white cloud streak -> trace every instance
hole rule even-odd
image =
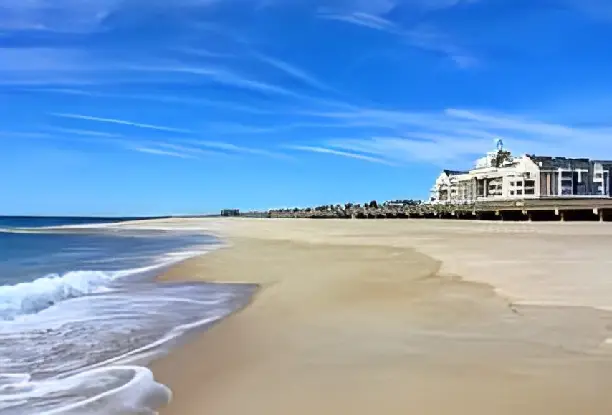
[[[229,155],[223,152],[204,150],[200,148],[197,148],[190,146],[179,145],[174,143],[164,142],[159,142],[150,142],[149,145],[152,146],[156,146],[161,148],[167,150],[192,157],[207,156],[212,156],[216,157],[221,156],[226,157]]]
[[[497,116],[477,113],[465,110],[451,109],[447,109],[445,112],[448,116],[476,122],[487,127],[505,130],[512,130],[526,133],[539,134],[543,136],[564,137],[571,137],[576,135],[577,131],[569,127],[557,124],[528,121],[517,118],[513,118],[506,116]]]
[[[137,0],[8,0],[0,4],[0,29],[9,30],[25,30],[86,33],[100,31],[111,25],[114,17],[124,12],[138,8],[144,13],[154,13],[169,7],[167,0],[152,0],[145,2]],[[430,11],[453,7],[460,4],[477,2],[477,0],[355,0],[349,2],[334,0],[315,1],[320,6],[318,10],[328,10],[321,14],[360,25],[380,29],[387,25],[383,16],[400,6],[408,6],[415,10]],[[176,10],[183,8],[208,8],[224,2],[218,0],[174,0],[171,7]],[[592,11],[603,9],[602,0],[563,0],[569,3],[577,3],[581,9]],[[271,2],[284,7],[291,7],[291,3],[269,0],[253,0],[246,5],[257,9]],[[211,30],[215,28],[209,24],[199,23],[203,28]],[[587,6],[579,5],[588,2]]]
[[[246,147],[230,143],[225,142],[189,139],[179,139],[179,142],[198,147],[201,147],[231,152],[231,153],[248,154],[262,156],[279,159],[283,159],[287,160],[292,158],[284,154],[263,149]]]
[[[440,53],[446,56],[454,62],[459,68],[464,69],[470,68],[478,65],[478,60],[467,51],[457,45],[455,40],[434,27],[422,25],[404,33],[404,37],[409,44],[423,50]]]
[[[149,12],[167,8],[168,4],[166,0],[150,0],[145,3],[141,0],[8,0],[0,4],[0,29],[9,30],[35,30],[39,31],[88,33],[103,30],[109,19],[125,10],[147,7],[145,11]],[[207,7],[217,2],[214,0],[174,0],[172,5],[175,9],[187,7]]]
[[[56,132],[64,134],[83,136],[105,138],[119,138],[123,137],[122,135],[100,131],[88,130],[78,129],[62,128],[58,128],[54,127],[49,130]]]
[[[412,112],[390,111],[362,108],[352,112],[320,113],[321,117],[349,123],[356,118],[378,126],[378,131],[386,131],[387,134],[367,134],[367,129],[362,130],[359,137],[345,137],[321,140],[315,147],[319,153],[322,149],[360,153],[399,164],[404,164],[416,161],[429,163],[444,167],[453,167],[462,168],[469,167],[475,158],[493,149],[495,138],[503,138],[507,146],[516,153],[531,153],[555,156],[607,158],[612,158],[612,127],[578,128],[560,124],[529,120],[523,117],[459,109],[448,109],[442,112]]]
[[[82,49],[38,47],[0,47],[0,85],[47,86],[46,90],[75,95],[89,95],[71,85],[84,85],[111,84],[120,82],[139,83],[154,83],[160,81],[175,83],[185,83],[202,80],[221,85],[256,92],[300,99],[312,99],[288,88],[258,79],[258,74],[242,74],[239,70],[208,63],[181,62],[163,63],[150,58],[135,56],[130,58],[108,51],[103,55]],[[319,90],[330,91],[329,87],[301,69],[287,62],[260,54],[250,54],[246,53],[240,57],[259,61],[270,67]],[[239,60],[230,63],[238,68]],[[102,93],[95,93],[91,95],[105,95]]]
[[[383,16],[391,12],[398,6],[415,0],[352,0],[348,1],[344,0],[322,0],[317,2],[318,6],[318,12],[321,14],[331,14],[336,13],[340,14],[357,13],[361,13],[374,16]],[[416,0],[420,2],[421,0]]]
[[[197,57],[210,58],[234,58],[238,55],[228,53],[224,53],[213,51],[207,49],[201,48],[182,47],[175,49],[179,52],[189,55]]]
[[[387,160],[367,155],[359,154],[353,152],[341,151],[332,149],[327,147],[311,146],[292,145],[290,146],[286,146],[286,148],[298,151],[317,153],[322,154],[326,154],[370,162],[388,165],[393,165],[393,163]]]
[[[114,0],[95,0],[86,2],[75,0],[30,0],[26,1],[8,1],[0,6],[0,28],[7,30],[45,30],[49,31],[70,32],[88,31],[96,27],[103,21],[105,17],[119,6],[122,1]]]
[[[42,87],[38,88],[25,87],[20,90],[29,92],[70,95],[98,98],[105,98],[121,100],[132,100],[158,102],[190,106],[209,106],[218,109],[222,109],[234,112],[240,112],[263,115],[278,115],[280,110],[262,108],[255,106],[245,105],[235,102],[211,99],[200,97],[184,97],[161,94],[157,95],[153,94],[133,94],[109,93],[83,89],[55,88]]]
[[[40,93],[40,92],[49,93],[68,95],[80,96],[93,97],[97,97],[104,96],[104,94],[100,94],[95,92],[71,88],[23,88],[23,90],[31,92]]]
[[[323,19],[334,20],[384,32],[397,36],[411,46],[417,48],[424,50],[443,54],[453,61],[458,67],[464,69],[476,66],[479,61],[467,51],[457,45],[456,40],[452,39],[439,30],[430,25],[420,25],[409,30],[404,29],[402,26],[386,18],[380,16],[359,12],[352,12],[345,14],[322,13],[318,16]],[[449,8],[457,5],[460,1],[450,1],[443,4],[438,2],[437,8]]]
[[[371,29],[397,34],[401,34],[403,30],[396,25],[396,24],[389,20],[382,17],[371,14],[360,12],[354,12],[346,14],[320,13],[318,16],[323,19],[340,21]]]
[[[287,160],[293,159],[286,154],[259,148],[246,147],[227,142],[200,140],[194,138],[176,137],[167,137],[162,140],[145,139],[102,131],[50,127],[49,131],[62,134],[58,137],[48,133],[27,133],[29,138],[37,138],[42,137],[67,139],[77,141],[86,141],[94,143],[116,145],[130,150],[141,149],[139,151],[153,154],[179,157],[180,154],[183,158],[219,157],[231,157],[241,154],[245,154]],[[0,131],[0,137],[4,136]]]
[[[254,55],[260,61],[269,65],[302,82],[320,90],[329,91],[331,88],[317,79],[313,76],[309,74],[304,70],[282,60],[274,58],[258,53]]]
[[[441,112],[413,112],[362,107],[305,96],[281,85],[267,82],[258,74],[242,73],[243,67],[223,67],[180,62],[165,65],[139,60],[137,67],[107,55],[108,60],[92,59],[86,50],[35,48],[0,48],[0,84],[77,84],[107,80],[114,83],[112,69],[139,82],[138,78],[158,80],[170,74],[169,81],[188,82],[199,77],[214,84],[283,97],[298,98],[300,103],[319,110],[294,110],[287,106],[275,111],[238,102],[219,103],[211,99],[195,97],[182,98],[163,95],[126,95],[86,91],[73,88],[46,88],[48,92],[97,97],[129,98],[195,105],[207,105],[255,114],[282,114],[281,125],[247,126],[234,123],[224,132],[222,128],[205,130],[206,134],[260,134],[323,127],[350,130],[358,126],[360,131],[351,136],[320,140],[314,146],[295,146],[292,150],[348,157],[376,163],[401,164],[416,161],[440,164],[465,163],[492,146],[494,137],[502,137],[516,150],[549,154],[551,148],[557,148],[558,155],[575,155],[612,157],[612,131],[608,128],[578,128],[568,125],[531,120],[527,117],[481,111],[451,108]],[[475,2],[468,0],[355,0],[346,8],[321,10],[318,15],[322,19],[339,21],[392,34],[412,46],[446,56],[462,68],[474,67],[478,61],[455,43],[456,39],[431,26],[421,25],[408,30],[390,19],[390,10],[409,4],[417,9],[429,12]],[[59,30],[62,24],[69,30],[96,30],[102,27],[108,16],[124,7],[134,5],[134,0],[26,0],[6,2],[0,6],[0,29]],[[192,158],[207,155],[247,154],[283,158],[289,156],[265,149],[247,147],[222,141],[194,140],[187,142],[176,140],[181,144],[141,141],[141,152],[175,157],[179,154]],[[248,54],[247,47],[239,57],[254,59],[303,83],[317,89],[329,91],[329,87],[307,71],[289,62],[257,53]],[[195,135],[195,131],[167,126],[77,114],[53,114],[59,117],[175,133]],[[57,129],[61,133],[111,139],[120,137],[111,133],[72,129]],[[205,46],[191,51],[196,57],[215,59],[230,56],[215,52]],[[207,6],[212,0],[176,0],[177,7],[192,5]],[[565,0],[594,10],[608,2]],[[166,3],[162,0],[152,0],[152,9]],[[57,23],[49,18],[54,12],[58,16]],[[222,63],[235,64],[233,58]],[[137,145],[132,140],[124,145]]]
[[[121,125],[139,128],[147,129],[170,132],[187,133],[191,132],[189,130],[176,128],[164,126],[149,124],[128,121],[120,119],[106,118],[85,115],[75,114],[57,113],[52,114],[52,115],[63,118],[72,119],[76,119],[90,121],[113,124]]]
[[[225,68],[198,66],[177,65],[173,66],[132,66],[131,69],[136,70],[155,72],[161,73],[161,72],[192,75],[200,76],[216,83],[243,89],[259,92],[299,98],[303,98],[304,96],[281,86],[276,85],[244,76]]]
[[[128,146],[127,148],[134,151],[149,154],[179,158],[184,159],[194,159],[195,157],[189,154],[184,153],[165,150],[158,149],[154,148],[137,146],[131,147]]]
[[[175,145],[164,142],[142,139],[136,139],[116,134],[109,133],[101,131],[57,128],[52,127],[47,129],[50,132],[40,133],[20,133],[18,136],[13,133],[7,134],[7,137],[14,138],[22,138],[35,139],[42,138],[48,141],[58,141],[77,142],[81,143],[86,142],[92,144],[116,147],[126,150],[155,155],[186,159],[195,159],[202,155],[211,156],[224,156],[225,154],[219,152],[207,151]],[[4,135],[0,132],[0,138]]]
[[[379,124],[367,121],[341,122],[326,122],[291,122],[283,124],[278,124],[268,123],[264,126],[260,125],[251,125],[239,123],[209,123],[204,130],[208,133],[218,135],[256,135],[273,134],[290,131],[323,130],[328,130],[332,129],[341,130],[362,129],[365,127],[377,127]],[[294,114],[289,113],[289,116],[294,116]],[[278,115],[279,111],[274,114]]]

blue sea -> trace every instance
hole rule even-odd
[[[256,287],[248,285],[191,283],[169,284],[155,282],[155,277],[174,264],[218,247],[219,243],[214,237],[194,232],[131,228],[117,224],[118,219],[63,218],[0,218],[0,415],[100,414],[155,414],[156,409],[171,400],[171,391],[156,382],[145,365],[166,352],[187,333],[213,324],[247,303]]]

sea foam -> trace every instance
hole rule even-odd
[[[99,271],[93,270],[71,271],[61,275],[53,274],[39,278],[34,281],[5,286],[0,286],[0,320],[14,320],[17,316],[37,313],[62,301],[86,295],[107,291],[109,285],[118,280],[132,275],[143,274],[159,269],[203,252],[204,251],[188,251],[190,252],[168,254],[169,258],[154,265],[133,269],[114,271]]]
[[[120,287],[112,291],[70,299],[32,315],[6,322],[0,326],[0,366],[4,373],[0,375],[0,411],[2,415],[47,414],[153,414],[155,409],[169,400],[171,394],[165,387],[156,383],[148,369],[141,366],[166,352],[189,331],[203,328],[220,320],[246,304],[256,287],[244,285],[222,284],[173,284],[139,283],[137,287]]]
[[[52,275],[40,278],[32,282],[0,287],[0,320],[12,320],[20,315],[37,313],[59,302],[84,295],[93,293],[112,281],[116,277],[113,273],[98,271],[72,271],[61,276],[57,275]]]
[[[170,233],[109,230],[98,230],[93,233],[80,231],[67,237],[65,232],[57,237],[58,249],[54,249],[53,235],[47,231],[39,232],[47,244],[35,251],[32,245],[42,240],[26,231],[19,241],[24,249],[36,256],[14,258],[6,252],[9,263],[0,268],[0,276],[6,281],[18,281],[24,273],[24,266],[33,266],[29,274],[40,269],[69,269],[73,262],[77,267],[65,272],[48,274],[28,282],[0,285],[0,414],[5,415],[32,415],[78,414],[111,415],[154,414],[156,409],[170,399],[171,393],[166,387],[156,382],[145,364],[168,351],[187,332],[213,324],[247,303],[256,286],[215,284],[163,284],[152,281],[153,277],[172,264],[215,248],[219,245],[213,238]],[[19,256],[15,236],[2,235],[0,230],[0,237],[10,237],[8,246]],[[18,271],[16,277],[11,277],[11,270]]]
[[[150,370],[136,366],[117,366],[95,369],[68,377],[38,381],[32,381],[27,378],[21,379],[17,375],[14,382],[0,387],[0,409],[3,415],[20,415],[34,411],[40,415],[78,415],[86,413],[91,415],[124,414],[156,414],[155,409],[169,402],[171,398],[171,391],[166,387],[156,382]]]

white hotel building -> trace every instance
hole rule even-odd
[[[519,157],[513,157],[509,152],[504,150],[500,139],[497,151],[490,152],[484,157],[478,160],[470,171],[458,171],[444,170],[437,179],[431,191],[430,203],[453,204],[472,203],[478,201],[491,201],[536,198],[610,197],[612,185],[612,161],[601,161],[578,158],[545,157],[526,154]]]

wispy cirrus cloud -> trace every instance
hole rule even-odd
[[[215,58],[235,58],[239,55],[232,53],[226,53],[213,51],[205,48],[199,47],[180,47],[175,50],[192,57]]]
[[[17,47],[5,48],[0,47],[0,85],[45,86],[47,90],[76,95],[85,93],[69,86],[123,83],[142,84],[162,82],[177,84],[183,84],[202,81],[264,94],[271,94],[305,100],[309,97],[290,89],[258,78],[262,74],[242,74],[235,68],[226,68],[216,63],[212,64],[204,62],[192,63],[178,62],[171,64],[162,64],[158,61],[143,57],[126,58],[118,54],[108,53],[102,57],[82,49],[70,48],[43,48],[35,47],[21,48]],[[261,55],[258,59],[310,85],[320,89],[330,89],[290,63]],[[233,65],[239,67],[239,63]]]
[[[185,129],[151,124],[129,121],[120,119],[108,118],[77,114],[56,113],[51,114],[57,117],[64,118],[98,122],[103,123],[114,124],[146,129],[170,132],[189,133],[190,131]]]
[[[108,94],[100,93],[94,91],[90,91],[82,89],[70,88],[55,88],[51,87],[45,88],[46,87],[32,88],[25,87],[20,90],[24,91],[38,93],[46,93],[68,95],[80,96],[95,97],[105,96]]]
[[[478,62],[477,58],[473,56],[471,52],[458,45],[458,40],[453,38],[441,30],[430,24],[421,24],[409,29],[405,28],[400,24],[382,16],[355,11],[347,13],[333,13],[325,12],[318,15],[319,18],[347,23],[387,33],[396,36],[410,46],[427,51],[439,53],[445,55],[450,59],[460,68],[464,69],[476,66]],[[435,5],[430,5],[430,9],[443,8],[449,8],[457,5],[463,2],[459,1],[450,1],[446,2],[439,2]]]
[[[107,134],[103,132],[91,130],[72,130],[64,129],[62,138],[77,141],[83,141],[83,139],[93,143],[112,146],[127,150],[164,156],[188,159],[206,159],[222,157],[229,157],[233,155],[223,151],[207,150],[193,146],[176,144],[175,141],[180,141],[180,139],[176,139],[169,142],[168,138],[161,140],[153,140],[144,138],[127,136],[115,134]],[[51,129],[55,131],[62,129]]]
[[[239,102],[205,98],[200,96],[196,97],[190,96],[178,96],[167,94],[141,93],[117,93],[101,92],[99,86],[93,85],[91,90],[85,89],[40,87],[34,88],[27,86],[16,90],[37,93],[81,96],[85,97],[114,99],[124,101],[158,102],[168,104],[201,107],[212,107],[216,109],[222,109],[226,111],[247,113],[261,115],[279,114],[279,110],[243,104]]]
[[[139,0],[90,0],[86,1],[76,0],[26,0],[24,1],[7,1],[0,5],[0,29],[11,30],[29,30],[63,32],[76,32],[81,33],[99,31],[112,22],[113,18],[123,13],[142,8],[146,4]],[[214,0],[175,0],[172,4],[173,9],[182,8],[207,7],[217,2]],[[146,1],[147,12],[158,12],[168,8],[168,2],[161,0]]]
[[[84,2],[76,0],[58,0],[54,1],[36,0],[29,1],[14,1],[4,2],[0,7],[0,28],[7,30],[28,30],[79,31],[90,30],[96,27],[114,10],[120,5],[121,1],[111,0],[103,0],[88,2]]]
[[[464,48],[457,45],[456,41],[446,34],[430,25],[421,25],[409,31],[405,32],[404,37],[409,44],[420,49],[443,54],[453,61],[458,67],[464,69],[474,67],[478,65],[478,59]]]
[[[154,151],[159,155],[173,155],[182,155],[186,158],[197,158],[201,156],[227,156],[240,154],[253,155],[288,160],[293,158],[288,155],[266,149],[249,147],[227,142],[197,139],[198,133],[192,130],[178,129],[162,126],[115,119],[111,119],[71,114],[55,114],[60,116],[82,120],[123,125],[166,132],[178,132],[184,135],[177,137],[173,136],[158,140],[144,139],[134,136],[130,136],[89,129],[75,129],[51,127],[47,129],[52,132],[62,134],[63,138],[73,136],[86,137],[91,141],[102,143],[116,144],[131,150],[145,148],[150,154]]]
[[[579,130],[564,125],[547,123],[536,121],[532,121],[506,115],[485,114],[471,111],[451,108],[444,111],[446,115],[454,118],[477,122],[487,128],[494,128],[498,130],[515,131],[531,134],[537,134],[546,137],[562,137],[577,138],[578,135],[587,133],[592,138],[592,131]]]
[[[174,152],[188,156],[191,158],[214,157],[220,157],[218,156],[227,157],[232,155],[221,151],[207,150],[193,146],[188,146],[184,145],[176,144],[175,140],[179,142],[182,140],[176,140],[176,139],[171,142],[163,141],[149,141],[148,144],[149,146],[154,148],[163,149],[163,151],[169,151]]]
[[[317,122],[310,121],[296,122],[290,122],[283,124],[278,124],[271,122],[264,125],[252,125],[241,123],[209,123],[205,128],[206,133],[223,136],[228,135],[261,135],[283,133],[291,131],[299,131],[303,132],[311,130],[338,130],[361,129],[364,127],[377,127],[379,124],[366,121],[351,121],[335,122],[322,120]]]
[[[322,154],[326,154],[365,161],[375,163],[390,165],[394,165],[391,161],[369,155],[361,154],[353,151],[359,151],[361,150],[350,149],[354,152],[342,151],[327,147],[317,146],[294,145],[290,145],[285,148],[297,151],[316,153]]]
[[[165,156],[178,158],[185,159],[195,159],[194,156],[187,153],[167,150],[163,150],[158,148],[145,147],[136,145],[132,146],[126,146],[127,148],[137,152],[156,155],[161,156]]]
[[[146,68],[158,72],[178,73],[196,75],[224,85],[266,93],[271,93],[279,95],[302,98],[303,95],[284,87],[276,85],[266,82],[241,75],[231,70],[223,68],[219,68],[190,66],[168,66],[168,67]]]
[[[139,10],[143,13],[155,14],[169,9],[168,1],[154,0],[146,2],[146,10],[143,10],[143,0],[26,0],[4,2],[0,7],[0,29],[11,30],[28,30],[85,33],[99,31],[111,26],[118,16]],[[418,10],[430,11],[453,7],[462,4],[477,2],[476,0],[355,0],[350,2],[335,0],[314,1],[316,7],[330,15],[336,10],[336,17],[347,17],[356,24],[377,26],[382,23],[375,20],[400,7],[408,7]],[[172,10],[195,10],[212,8],[225,2],[217,0],[174,0],[172,4]],[[265,6],[290,7],[295,4],[270,0],[251,0],[240,6],[260,9]],[[583,2],[593,2],[598,0],[583,0]]]
[[[323,0],[315,3],[318,7],[317,11],[321,13],[331,13],[335,12],[340,13],[349,13],[353,12],[358,13],[362,13],[375,16],[384,16],[391,12],[399,6],[403,4],[415,0],[355,0],[351,1],[337,0]],[[423,0],[417,0],[418,3]]]
[[[291,160],[292,157],[282,153],[265,149],[248,147],[232,143],[197,139],[178,139],[177,142],[188,144],[195,147],[201,147],[214,150],[227,152],[231,154],[243,154],[261,156],[286,160]]]
[[[9,47],[0,47],[0,86],[45,87],[51,89],[64,90],[68,93],[75,91],[83,86],[99,84],[114,84],[124,82],[138,83],[151,81],[151,79],[143,79],[142,74],[132,69],[127,65],[129,61],[119,53],[114,55],[112,51],[104,54],[96,53],[96,50],[73,46],[50,46],[41,40],[41,45],[27,46],[16,44]],[[133,59],[139,59],[136,55]]]
[[[253,54],[259,61],[263,62],[284,73],[306,84],[318,89],[326,91],[330,91],[333,89],[313,76],[303,69],[282,60],[275,58],[257,52]]]
[[[153,58],[145,49],[126,56],[119,48],[107,48],[102,54],[86,48],[70,47],[13,46],[0,48],[0,85],[44,88],[48,91],[76,95],[87,95],[110,96],[108,93],[83,92],[82,87],[88,85],[139,84],[144,85],[162,83],[178,85],[201,83],[205,83],[257,93],[266,96],[275,95],[298,100],[313,99],[310,95],[270,81],[264,78],[276,78],[279,71],[309,87],[322,91],[329,92],[334,89],[320,81],[303,69],[286,61],[255,51],[243,51],[229,62],[218,54],[206,51],[202,58],[202,49],[197,51],[201,54],[194,59],[178,59],[170,53],[166,54],[156,51]],[[245,63],[262,62],[267,70],[244,72]]]
[[[70,88],[78,85],[147,84],[159,83],[188,84],[201,80],[217,85],[268,95],[276,95],[299,100],[310,99],[309,95],[286,86],[273,83],[275,73],[243,72],[244,62],[255,61],[266,64],[272,71],[279,71],[318,91],[333,92],[334,88],[293,63],[257,52],[249,54],[248,40],[232,40],[234,46],[228,50],[219,49],[213,40],[205,42],[192,31],[187,38],[194,40],[173,50],[183,53],[182,59],[173,62],[166,49],[161,54],[156,44],[144,42],[127,56],[123,47],[104,47],[102,52],[74,46],[59,46],[53,43],[22,47],[0,48],[0,61],[7,63],[0,66],[0,85],[42,86]],[[0,28],[38,27],[41,31],[65,28],[94,31],[104,27],[112,32],[117,16],[125,12],[134,19],[134,9],[142,9],[142,18],[159,15],[160,10],[170,11],[185,21],[206,25],[197,18],[197,13],[180,13],[176,11],[191,8],[199,10],[217,7],[225,3],[217,0],[178,0],[170,6],[165,1],[157,0],[148,3],[145,9],[141,8],[142,0],[91,0],[86,2],[75,0],[30,0],[21,2],[14,1],[0,6]],[[438,8],[451,7],[464,1],[422,1],[392,0],[360,1],[347,3],[330,0],[317,3],[319,17],[358,25],[399,35],[411,46],[446,55],[462,68],[475,66],[477,60],[467,51],[457,45],[457,41],[431,28],[403,29],[400,24],[389,19],[386,15],[397,7]],[[232,32],[229,28],[220,24],[204,30],[215,32]],[[259,0],[246,2],[245,7],[255,7]],[[290,8],[296,5],[282,3],[279,7]],[[184,43],[182,37],[171,44]],[[167,36],[180,36],[173,32]]]
[[[246,114],[207,119],[188,129],[136,121],[140,116],[126,116],[125,120],[74,113],[81,111],[66,105],[56,117],[159,131],[194,138],[192,142],[174,141],[148,143],[139,148],[197,157],[215,153],[287,157],[267,142],[262,148],[251,148],[248,141],[227,142],[237,137],[258,134],[266,137],[289,130],[297,134],[285,139],[315,141],[316,145],[298,146],[292,150],[348,157],[376,163],[401,164],[415,160],[436,163],[465,163],[492,143],[494,137],[501,136],[518,149],[541,152],[550,147],[550,137],[560,138],[560,151],[570,153],[574,148],[571,140],[587,139],[596,148],[604,148],[604,139],[611,137],[605,129],[580,128],[484,110],[448,109],[444,111],[409,111],[361,105],[334,99],[333,77],[327,78],[317,65],[301,67],[289,58],[272,56],[254,50],[245,33],[242,47],[223,49],[203,37],[181,47],[179,60],[175,55],[165,56],[167,46],[157,49],[155,45],[143,43],[143,51],[135,47],[128,56],[116,45],[91,52],[83,47],[83,38],[71,46],[62,47],[63,42],[49,43],[56,46],[0,48],[0,84],[35,85],[50,84],[45,90],[51,93],[96,98],[112,98],[118,101],[136,100],[193,105],[189,113],[199,116],[221,109]],[[407,26],[401,19],[402,12],[408,10],[431,12],[477,3],[463,0],[359,0],[351,2],[338,1],[323,2],[326,8],[312,8],[320,19],[330,20],[329,24],[349,24],[390,35],[407,45],[451,59],[460,68],[476,67],[479,62],[470,51],[461,47],[461,38],[450,34],[451,28],[430,23]],[[62,19],[72,16],[75,20],[72,29],[95,30],[111,25],[114,15],[136,5],[135,0],[110,1],[93,0],[76,4],[76,0],[31,0],[20,5],[0,5],[0,27],[53,29],[55,24],[45,25],[47,12],[68,7]],[[134,88],[86,90],[81,84],[110,82],[122,87],[126,80]],[[177,7],[215,7],[214,1],[176,0]],[[9,24],[3,20],[9,7],[18,19]],[[147,91],[140,84],[162,85],[158,92]],[[147,13],[169,3],[154,0]],[[122,138],[107,132],[98,132],[98,138]],[[76,130],[63,129],[65,134],[80,135]],[[331,72],[342,66],[343,62],[335,62]],[[282,83],[287,76],[298,82]],[[278,7],[293,7],[285,2],[279,2]],[[284,50],[279,47],[261,50]],[[208,139],[197,140],[199,134]],[[164,41],[176,39],[167,36]]]
[[[72,129],[50,127],[43,132],[15,133],[7,133],[7,138],[21,138],[33,140],[43,140],[47,143],[55,142],[58,143],[83,143],[99,145],[115,148],[160,156],[165,156],[186,159],[195,159],[202,155],[223,155],[220,153],[209,152],[178,146],[174,146],[163,142],[144,139],[136,139],[117,134],[108,133],[103,131]]]
[[[391,21],[385,18],[371,14],[356,11],[344,14],[325,12],[319,13],[318,17],[322,19],[335,20],[352,24],[368,28],[387,32],[395,34],[400,34],[404,31]]]
[[[71,135],[92,137],[109,138],[119,138],[124,137],[119,134],[111,133],[104,131],[100,131],[79,129],[65,128],[52,127],[47,129],[56,134],[57,133]]]
[[[19,85],[28,86],[49,85],[57,87],[67,85],[81,85],[89,83],[98,71],[105,71],[109,69],[105,64],[96,64],[85,51],[72,47],[60,47],[36,46],[20,47],[15,46],[11,47],[0,47],[0,85]]]
[[[363,155],[399,165],[414,162],[424,162],[446,167],[465,168],[486,151],[493,148],[496,139],[503,138],[507,146],[516,153],[531,153],[558,156],[578,156],[598,158],[612,158],[612,125],[594,128],[579,127],[535,120],[525,116],[450,108],[440,112],[420,112],[392,111],[368,108],[362,108],[355,111],[321,113],[311,116],[351,123],[355,118],[378,126],[377,133],[368,134],[366,128],[356,136],[349,136],[319,140],[312,146],[302,146],[304,151],[327,152],[332,155],[337,151]]]

